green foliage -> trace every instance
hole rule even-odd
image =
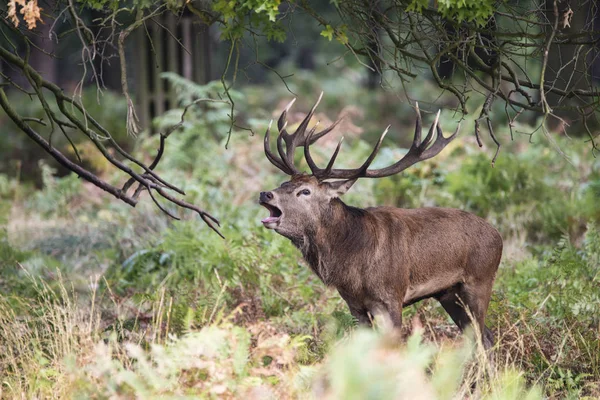
[[[450,196],[462,203],[468,208],[481,215],[493,211],[500,213],[505,212],[508,207],[515,205],[522,205],[531,202],[531,193],[536,193],[543,196],[547,187],[543,181],[543,170],[530,168],[530,165],[521,162],[525,157],[519,159],[511,154],[504,154],[493,169],[489,167],[489,160],[486,155],[480,154],[467,160],[461,165],[459,170],[446,176]]]
[[[352,337],[335,348],[323,367],[326,372],[322,375],[327,377],[327,393],[331,398],[356,399],[385,399],[414,398],[445,399],[469,397],[472,388],[462,379],[465,374],[474,374],[480,378],[485,374],[484,368],[485,359],[479,359],[479,366],[468,372],[468,363],[474,356],[485,357],[472,351],[472,347],[467,343],[458,348],[440,350],[422,342],[422,333],[418,330],[407,339],[406,344],[398,348],[390,346],[385,337],[380,337],[375,331],[359,330]],[[526,399],[531,400],[544,398],[538,386],[529,387],[522,374],[508,368],[492,378],[478,380],[478,390],[480,398],[505,399]]]
[[[513,303],[528,307],[541,307],[545,314],[558,321],[582,319],[592,324],[600,322],[597,307],[600,302],[600,294],[597,290],[600,280],[600,235],[595,225],[590,225],[585,235],[581,249],[574,247],[566,237],[559,241],[553,251],[538,261],[527,260],[518,265],[510,272],[505,273],[502,277],[504,285]]]
[[[12,121],[3,112],[0,116],[0,123],[3,127],[3,134],[0,138],[0,157],[3,161],[0,165],[0,173],[5,173],[11,177],[17,177],[24,182],[34,182],[39,183],[41,179],[39,165],[40,160],[57,167],[55,160],[16,127]],[[94,88],[89,88],[83,91],[81,101],[88,114],[93,116],[113,137],[126,151],[132,147],[131,137],[127,135],[125,123],[127,111],[126,101],[122,97],[110,92],[105,92],[98,103],[96,92]],[[55,147],[76,161],[75,151],[61,130],[56,126],[51,136],[52,129],[47,122],[47,117],[39,101],[31,98],[20,92],[12,92],[10,98],[12,106],[21,115],[46,121],[46,127],[32,122],[32,127]],[[108,169],[109,163],[86,136],[70,128],[65,127],[65,132],[77,147],[84,164],[97,173]],[[54,113],[58,112],[58,106],[53,102],[49,102],[50,107]],[[59,172],[64,175],[64,169],[59,167]],[[76,116],[84,118],[75,110]]]
[[[377,180],[373,189],[377,204],[382,204],[408,208],[413,208],[427,205],[431,205],[431,201],[428,197],[429,192],[444,193],[447,189],[447,182],[444,174],[438,162],[434,161],[415,166],[405,173],[394,175],[388,179],[382,180]],[[405,152],[395,151],[388,149],[384,149],[381,153],[379,161],[381,165],[389,165],[402,156]]]
[[[221,395],[238,391],[246,385],[252,385],[252,381],[247,378],[249,356],[250,334],[240,327],[223,327],[211,326],[194,333],[187,334],[181,338],[171,340],[164,345],[153,344],[148,351],[138,345],[130,343],[125,346],[128,358],[132,363],[132,367],[113,359],[112,351],[116,347],[120,347],[118,343],[98,344],[95,350],[96,358],[79,379],[97,379],[101,383],[90,387],[91,391],[80,391],[79,396],[94,396],[101,395],[111,397],[127,394],[133,394],[137,397],[152,398],[158,394],[182,395],[200,392],[210,396]],[[199,385],[199,390],[194,390],[193,385]],[[102,389],[103,393],[97,393],[98,388]]]
[[[118,8],[119,4],[119,0],[77,0],[77,3],[79,3],[85,6],[89,7],[93,9],[100,10],[106,7],[107,8],[113,10],[113,11]]]
[[[12,225],[0,239],[0,261],[8,263],[0,283],[1,293],[12,293],[11,308],[20,318],[12,317],[0,308],[0,321],[23,330],[22,321],[43,320],[57,307],[76,303],[74,315],[90,317],[71,326],[98,326],[90,330],[73,329],[71,352],[51,350],[62,323],[44,328],[35,352],[20,350],[30,361],[6,380],[29,397],[45,398],[53,388],[66,388],[62,398],[100,393],[101,397],[233,396],[247,398],[250,390],[261,390],[261,398],[327,393],[333,398],[378,398],[425,389],[432,399],[472,397],[471,383],[481,390],[481,398],[540,398],[538,383],[548,397],[581,397],[596,393],[589,387],[600,378],[600,357],[594,327],[598,325],[600,241],[594,222],[598,217],[598,164],[590,158],[571,157],[571,164],[545,146],[529,144],[521,151],[505,146],[495,167],[468,140],[454,142],[438,157],[391,178],[359,181],[344,200],[358,206],[386,204],[408,207],[439,205],[468,209],[486,217],[503,232],[507,249],[487,319],[499,342],[499,360],[511,360],[495,367],[493,380],[474,366],[472,346],[448,345],[449,318],[431,302],[406,309],[408,330],[412,315],[428,322],[427,339],[432,334],[442,350],[414,334],[405,346],[395,347],[377,334],[356,331],[353,318],[336,292],[323,286],[287,239],[263,229],[259,221],[266,211],[256,205],[256,193],[286,180],[263,159],[261,137],[234,130],[230,149],[223,148],[229,126],[229,104],[200,101],[189,108],[183,125],[169,136],[166,152],[156,171],[185,190],[187,201],[203,205],[222,219],[225,240],[209,233],[193,213],[181,212],[175,224],[156,211],[145,196],[135,210],[114,202],[79,204],[95,194],[73,177],[57,178],[51,169],[43,166],[44,188],[33,193],[7,177],[0,200]],[[413,120],[404,121],[405,109],[388,106],[389,99],[364,96],[359,89],[342,85],[338,75],[322,82],[325,89],[363,107],[379,121],[400,114],[394,124],[401,133]],[[181,121],[182,108],[201,98],[219,98],[220,82],[200,86],[174,75],[164,75],[175,86],[181,108],[156,119],[155,126],[161,133]],[[290,95],[255,88],[233,93],[239,115],[252,114],[256,119],[247,123],[262,133],[276,101]],[[365,133],[344,143],[338,166],[352,167],[368,156],[380,127],[363,124]],[[66,276],[66,298],[79,295],[79,301],[69,303],[65,298],[47,304],[23,276],[32,274],[60,293],[59,274]],[[406,152],[387,139],[373,167],[391,164]],[[299,111],[311,106],[300,99],[313,92],[311,75],[298,76]],[[321,163],[335,145],[336,140],[315,149],[314,156]],[[337,102],[323,100],[324,113],[332,117],[342,108]],[[155,151],[156,137],[144,138],[140,152]],[[92,297],[98,302],[93,307],[84,302]],[[30,318],[27,309],[35,309],[37,318]],[[55,203],[70,212],[58,213]],[[572,144],[574,152],[585,152]]]
[[[549,387],[554,391],[559,391],[568,393],[567,399],[580,399],[586,379],[592,376],[591,374],[573,372],[573,370],[565,370],[559,367],[554,370],[552,376],[548,378]]]
[[[600,357],[596,350],[600,344],[600,340],[591,327],[597,326],[600,321],[598,309],[600,302],[598,287],[600,283],[600,236],[597,227],[590,223],[580,248],[575,247],[566,237],[559,241],[553,250],[544,253],[541,258],[528,258],[502,271],[497,280],[498,296],[510,306],[512,319],[519,319],[521,323],[527,324],[529,332],[534,331],[539,344],[529,349],[530,355],[527,361],[527,370],[533,375],[537,373],[547,374],[548,384],[547,391],[558,397],[579,398],[588,392],[589,379],[595,380],[600,372]],[[491,309],[490,314],[497,315],[498,311]]]
[[[225,39],[230,40],[237,40],[242,38],[245,32],[247,25],[254,28],[258,28],[270,40],[281,42],[285,40],[286,34],[282,24],[277,19],[279,12],[278,8],[281,2],[280,0],[219,0],[212,3],[212,7],[214,11],[220,13],[224,21],[224,26],[221,32],[221,36]]]
[[[347,26],[344,24],[334,29],[331,25],[326,25],[325,30],[321,31],[320,35],[326,38],[330,41],[334,38],[342,44],[348,44],[348,39],[346,31],[347,31]]]
[[[220,142],[227,137],[231,122],[230,114],[231,106],[224,101],[219,100],[223,88],[221,82],[215,80],[203,86],[172,73],[165,73],[161,76],[170,82],[175,90],[180,108],[171,109],[152,122],[156,130],[164,132],[181,122],[184,108],[189,106],[183,125],[177,132],[172,133],[169,139],[169,153],[161,162],[161,166],[167,170],[173,169],[194,170],[196,166],[204,163],[208,164],[212,163],[214,152],[222,152]],[[240,100],[240,93],[234,90],[230,90],[230,95],[235,102]],[[217,176],[222,175],[216,170],[212,169],[209,171]],[[155,147],[155,144],[144,140],[148,145]],[[211,179],[205,175],[207,180]],[[240,112],[239,108],[236,112]]]
[[[23,282],[23,277],[19,265],[31,256],[28,252],[15,248],[9,241],[7,232],[5,228],[0,228],[0,268],[2,268],[2,277],[0,280],[0,292],[7,293],[15,292],[23,295],[27,292],[24,290],[27,286],[27,282]]]
[[[8,176],[4,174],[0,174],[0,198],[5,200],[13,198],[17,193],[19,186],[19,184],[17,180]]]
[[[435,206],[445,206],[465,209],[483,217],[499,222],[499,229],[503,235],[514,235],[517,228],[518,233],[531,243],[536,243],[559,240],[565,234],[576,240],[584,233],[586,221],[600,221],[600,206],[597,200],[599,181],[597,169],[587,170],[580,165],[581,161],[575,154],[584,150],[575,145],[569,150],[572,162],[543,146],[531,144],[524,151],[514,152],[509,150],[501,154],[494,168],[490,167],[490,160],[487,155],[480,153],[460,155],[464,150],[457,146],[451,147],[441,156],[433,160],[413,166],[410,171],[376,182],[373,190],[377,203],[404,207]],[[388,165],[403,154],[399,151],[386,153],[384,148],[380,157],[381,165]],[[465,157],[459,164],[452,160],[457,157]]]
[[[70,208],[70,204],[76,196],[80,193],[81,187],[81,181],[77,175],[73,174],[67,176],[63,178],[55,178],[56,170],[44,162],[40,160],[40,168],[42,176],[43,189],[36,192],[34,196],[29,201],[28,206],[47,216],[52,215],[57,216],[68,215]]]
[[[464,22],[474,22],[481,26],[485,26],[488,21],[498,6],[498,2],[493,0],[476,1],[478,2],[464,0],[443,0],[437,2],[438,12],[446,19],[455,21],[459,23]],[[429,3],[427,0],[412,0],[407,7],[407,11],[412,11],[422,13],[424,9],[428,9]]]
[[[156,1],[152,0],[134,0],[130,1],[116,0],[77,0],[77,3],[95,10],[109,10],[114,12],[132,3],[134,7],[145,8],[152,7],[156,5]],[[169,3],[174,0],[165,0],[166,3]]]

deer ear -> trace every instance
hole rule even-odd
[[[328,187],[330,194],[334,197],[338,197],[346,193],[350,189],[357,179],[353,179],[351,180],[346,180],[330,182],[327,182]]]

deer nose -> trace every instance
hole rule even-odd
[[[272,200],[273,198],[274,197],[272,192],[261,192],[259,197],[260,201],[266,202]]]

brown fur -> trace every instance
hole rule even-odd
[[[472,214],[457,209],[435,208],[403,209],[389,207],[357,208],[346,205],[338,197],[354,183],[348,183],[340,189],[336,184],[318,182],[313,176],[299,175],[272,192],[273,199],[265,202],[280,209],[283,214],[275,230],[290,239],[300,250],[314,272],[328,285],[335,287],[348,305],[352,314],[362,323],[370,324],[370,316],[385,313],[396,328],[401,325],[403,307],[425,298],[435,297],[462,330],[471,322],[463,306],[468,307],[483,334],[484,345],[489,348],[493,342],[491,332],[483,325],[496,272],[502,255],[502,240],[497,230],[484,220]],[[312,193],[306,196],[301,194],[302,189],[309,189]]]

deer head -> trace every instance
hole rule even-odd
[[[270,139],[271,121],[264,137],[264,151],[269,161],[292,178],[274,190],[260,193],[259,203],[270,211],[270,215],[261,221],[264,226],[292,239],[302,237],[307,230],[317,231],[320,223],[326,223],[332,212],[330,207],[335,200],[348,191],[358,178],[375,178],[384,177],[399,173],[414,164],[435,156],[457,135],[458,128],[452,136],[445,138],[438,123],[439,111],[426,137],[422,140],[421,134],[422,122],[418,104],[415,108],[417,117],[413,143],[404,157],[392,165],[379,169],[369,169],[379,150],[390,126],[385,129],[370,155],[360,167],[353,169],[335,169],[334,164],[342,144],[343,138],[339,142],[326,167],[322,169],[315,164],[310,152],[310,146],[335,128],[340,120],[316,134],[317,124],[307,132],[307,127],[322,97],[323,93],[293,134],[287,133],[287,114],[296,99],[290,102],[279,118],[277,124],[279,132],[276,145],[278,154],[271,152]],[[294,152],[298,146],[303,146],[305,159],[311,171],[310,175],[301,173],[294,164]]]

